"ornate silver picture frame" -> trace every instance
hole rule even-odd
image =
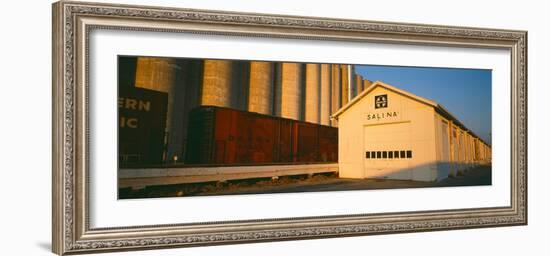
[[[497,29],[454,27],[446,26],[287,16],[268,14],[240,13],[199,10],[62,1],[53,4],[53,91],[53,131],[52,192],[53,196],[52,245],[54,252],[61,255],[80,253],[225,244],[381,234],[522,225],[527,225],[527,32]],[[509,205],[495,205],[487,207],[328,215],[318,214],[284,218],[278,217],[244,220],[240,219],[219,221],[181,222],[167,224],[93,227],[94,198],[89,189],[97,180],[90,180],[90,146],[93,142],[89,102],[100,94],[90,94],[90,65],[94,59],[90,57],[90,33],[101,30],[156,32],[159,38],[166,34],[183,33],[199,35],[215,35],[270,39],[288,39],[309,41],[371,43],[398,45],[506,50],[510,52],[509,81],[510,126],[509,177]],[[495,172],[509,172],[492,167]]]

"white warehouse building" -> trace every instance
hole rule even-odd
[[[438,181],[451,176],[455,176],[469,169],[482,164],[490,164],[491,158],[491,147],[471,131],[449,112],[439,104],[381,82],[378,80],[331,116],[338,121],[339,133],[339,176],[343,178],[380,178],[425,181]]]

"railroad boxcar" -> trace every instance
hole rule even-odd
[[[338,162],[338,135],[337,128],[283,118],[215,106],[201,106],[191,110],[188,130],[186,164],[235,165],[284,163],[305,163]]]
[[[163,159],[167,104],[167,93],[160,92],[141,88],[132,87],[119,89],[118,104],[118,113],[119,123],[118,132],[119,142],[118,146],[119,160],[119,166],[123,167],[147,164],[161,164]]]

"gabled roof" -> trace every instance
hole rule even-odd
[[[446,118],[452,120],[454,124],[455,124],[467,132],[471,134],[479,139],[488,146],[489,144],[484,141],[472,131],[470,130],[440,104],[436,102],[416,95],[406,91],[387,84],[380,81],[375,81],[366,89],[337,111],[331,115],[331,119],[338,119],[338,117],[348,109],[354,105],[376,88],[381,87],[416,101],[421,103],[433,107],[440,114]]]
[[[376,81],[370,85],[367,89],[363,90],[360,94],[355,97],[349,102],[338,110],[338,111],[330,116],[337,119],[339,115],[343,113],[352,106],[358,102],[377,87],[382,87],[389,90],[410,98],[430,106],[436,107],[437,103],[433,101],[420,97],[406,91],[397,88],[388,84],[384,83],[380,81]]]

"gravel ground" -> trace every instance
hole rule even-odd
[[[456,177],[450,177],[439,182],[427,182],[398,180],[376,179],[347,179],[339,178],[334,175],[315,175],[311,177],[303,176],[282,177],[278,180],[264,179],[253,179],[220,183],[207,183],[154,186],[135,191],[128,189],[123,189],[119,190],[119,195],[120,199],[136,198],[148,198],[167,197],[190,196],[221,195],[250,194],[277,193],[309,192],[377,189],[413,188],[430,187],[466,186],[481,185],[491,185],[491,166],[480,166]]]

